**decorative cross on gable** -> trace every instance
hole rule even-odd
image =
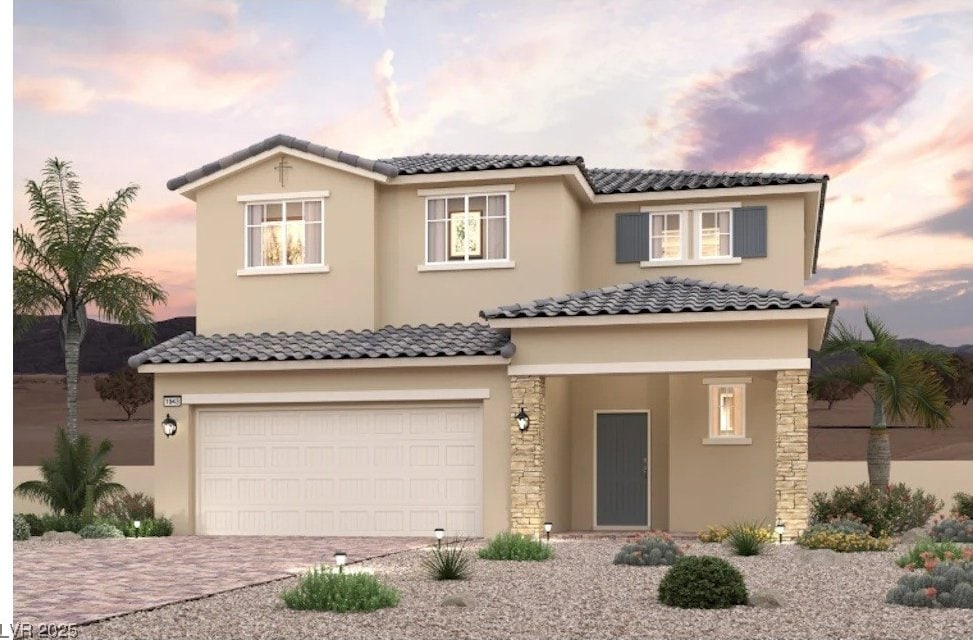
[[[282,155],[279,161],[274,167],[274,170],[278,172],[281,187],[285,187],[285,170],[292,168],[292,166],[286,163],[286,158]]]

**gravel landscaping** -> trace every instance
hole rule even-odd
[[[729,559],[744,574],[749,591],[768,594],[781,601],[781,608],[737,607],[727,610],[679,610],[657,603],[657,587],[667,567],[616,566],[610,562],[623,540],[555,540],[555,559],[542,563],[474,560],[472,580],[461,582],[433,582],[419,569],[423,550],[409,551],[363,564],[401,592],[400,606],[364,614],[343,614],[287,610],[278,595],[295,584],[293,578],[136,613],[81,627],[80,638],[277,638],[316,637],[349,638],[777,638],[968,638],[973,624],[973,611],[952,609],[937,610],[885,605],[885,594],[903,573],[893,562],[905,547],[893,551],[832,555],[828,552],[807,552],[793,546],[771,549],[768,555]],[[687,552],[729,557],[721,545],[693,543]]]

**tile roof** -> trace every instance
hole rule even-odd
[[[290,136],[278,134],[168,181],[167,188],[175,190],[266,151],[282,146],[390,177],[408,175],[514,169],[573,165],[578,167],[594,192],[599,195],[718,188],[816,183],[826,183],[829,176],[818,174],[752,173],[729,173],[679,170],[674,171],[652,170],[586,168],[583,156],[452,154],[426,154],[373,160]]]
[[[789,309],[830,308],[838,303],[832,299],[818,296],[791,293],[730,284],[708,283],[688,278],[665,277],[656,279],[584,291],[481,311],[480,315],[485,319],[612,315],[631,314]]]
[[[131,357],[128,362],[131,368],[146,364],[267,361],[396,358],[424,356],[435,357],[493,355],[512,356],[508,334],[480,323],[469,324],[404,326],[397,327],[387,326],[376,331],[314,332],[243,334],[200,336],[187,332]]]

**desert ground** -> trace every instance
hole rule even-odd
[[[55,427],[63,425],[66,412],[62,376],[42,374],[15,374],[14,379],[14,465],[34,465],[51,453]],[[108,461],[116,465],[148,465],[153,463],[153,430],[151,406],[143,406],[130,422],[126,420],[124,411],[114,403],[101,401],[94,388],[94,376],[85,375],[80,379],[79,398],[79,430],[97,441],[106,438],[115,444]],[[864,460],[871,416],[871,407],[867,396],[860,395],[854,399],[836,403],[830,411],[824,402],[813,402],[810,409],[809,458],[815,461]],[[958,405],[952,409],[954,427],[937,431],[915,428],[895,428],[890,430],[893,460],[973,460],[973,402],[966,406]]]

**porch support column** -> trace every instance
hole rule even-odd
[[[782,370],[777,372],[776,401],[776,515],[785,524],[785,538],[795,539],[803,529],[807,529],[809,509],[807,479],[808,461],[808,370]]]
[[[511,451],[510,472],[510,531],[535,536],[541,531],[546,513],[544,469],[545,401],[545,378],[538,376],[510,376],[512,398],[509,427]],[[522,407],[530,419],[528,430],[520,432],[516,417]]]

